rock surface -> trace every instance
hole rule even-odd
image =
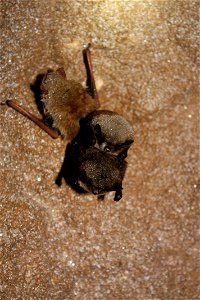
[[[6,106],[0,105],[1,138],[0,175],[0,299],[55,299],[172,300],[200,300],[198,285],[199,234],[198,227],[199,208],[197,200],[199,195],[198,152],[199,137],[198,130],[199,107],[198,72],[198,0],[161,1],[157,0],[146,1],[72,0],[54,0],[44,1],[10,0],[1,2],[1,48],[2,60],[1,101],[16,100],[31,111],[39,115],[31,87],[38,75],[59,67],[64,67],[68,78],[84,83],[85,73],[81,51],[88,42],[92,43],[92,59],[102,107],[119,112],[132,123],[135,131],[135,142],[129,152],[128,167],[124,181],[123,199],[118,203],[114,202],[112,193],[108,194],[105,200],[100,202],[92,195],[78,195],[64,184],[59,189],[54,183],[64,157],[66,142],[59,139],[54,141],[28,120]]]

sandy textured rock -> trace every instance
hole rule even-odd
[[[103,1],[54,0],[46,1],[6,0],[1,3],[1,48],[2,60],[1,101],[8,99],[17,100],[31,111],[39,115],[31,87],[37,75],[59,67],[64,67],[68,78],[83,83],[86,77],[81,52],[84,45],[91,41],[93,64],[102,108],[114,110],[126,117],[133,124],[135,135],[135,144],[130,150],[128,160],[129,164],[124,181],[123,199],[118,203],[114,202],[112,193],[107,195],[105,201],[99,202],[91,195],[78,195],[64,184],[59,189],[54,182],[64,158],[66,143],[59,139],[54,141],[28,120],[6,106],[0,106],[1,138],[0,206],[0,299],[57,299],[170,300],[197,300],[200,296],[198,276],[199,243],[198,220],[199,214],[198,199],[199,195],[198,120],[199,116],[198,63],[198,1],[193,0],[161,1],[157,0],[145,1]]]

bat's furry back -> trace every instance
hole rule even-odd
[[[97,195],[105,194],[107,192],[111,191],[115,191],[122,188],[122,182],[124,175],[126,167],[126,162],[121,160],[114,156],[106,153],[99,150],[94,147],[90,147],[84,151],[83,155],[79,155],[79,157],[75,159],[78,160],[79,170],[77,175],[79,184],[86,189],[85,190]]]
[[[69,139],[73,139],[78,132],[79,128],[79,120],[84,117],[89,113],[95,110],[96,108],[94,99],[88,95],[82,85],[72,80],[67,80],[64,69],[63,68],[53,72],[49,72],[44,79],[41,86],[42,93],[42,100],[45,106],[45,113],[50,115],[53,119],[53,127],[58,128],[64,138]]]

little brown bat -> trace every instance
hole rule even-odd
[[[49,72],[42,82],[41,88],[43,92],[42,100],[45,106],[46,113],[52,117],[53,121],[53,126],[61,132],[62,136],[70,140],[76,136],[80,128],[79,122],[84,118],[81,131],[85,130],[85,135],[93,133],[93,137],[96,142],[96,147],[103,151],[117,154],[124,149],[128,149],[133,142],[133,128],[126,119],[115,112],[104,110],[96,110],[100,105],[93,75],[92,68],[89,46],[83,52],[85,60],[86,70],[88,75],[87,84],[87,89],[85,89],[78,83],[74,81],[66,79],[66,75],[63,68],[59,69],[55,72]],[[86,132],[88,128],[90,132]],[[83,126],[84,123],[87,126]]]
[[[61,68],[54,72],[48,72],[44,78],[41,85],[42,97],[46,119],[40,120],[25,110],[14,101],[7,101],[8,105],[14,108],[33,121],[54,138],[57,138],[60,134],[65,138],[72,141],[69,145],[68,150],[70,149],[70,165],[68,160],[68,166],[64,163],[59,178],[65,177],[65,168],[69,168],[71,172],[71,186],[75,188],[80,188],[100,196],[109,191],[116,191],[115,198],[116,201],[122,197],[122,182],[126,167],[125,159],[129,148],[133,141],[133,131],[132,127],[126,119],[115,112],[104,110],[97,110],[100,106],[93,73],[90,50],[90,44],[83,51],[83,56],[87,74],[87,89],[83,88],[81,84],[67,79],[64,69]],[[47,121],[52,120],[52,127],[47,126]],[[59,184],[62,181],[58,180]]]
[[[73,142],[68,144],[66,151],[65,159],[63,163],[62,167],[56,180],[57,185],[60,186],[62,182],[62,178],[64,178],[67,184],[71,186],[74,190],[80,193],[83,192],[88,192],[98,196],[98,198],[103,198],[106,192],[115,191],[114,201],[119,201],[122,196],[122,181],[125,173],[126,167],[126,162],[121,154],[117,156],[110,154],[104,152],[92,146],[88,147],[83,146],[76,143],[76,139]]]

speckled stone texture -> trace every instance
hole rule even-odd
[[[79,0],[3,0],[1,4],[1,103],[8,99],[16,100],[35,114],[39,114],[30,85],[34,83],[37,75],[59,67],[64,67],[68,78],[84,83],[86,77],[81,52],[84,45],[91,41],[93,65],[102,107],[119,112],[132,123],[135,131],[135,142],[129,152],[128,167],[124,181],[123,199],[118,203],[114,202],[112,193],[108,194],[104,201],[99,202],[94,195],[78,195],[65,184],[59,189],[54,182],[63,161],[66,145],[61,139],[53,140],[27,119],[5,105],[0,106],[1,137],[0,176],[0,299],[63,299],[88,300],[99,299],[120,300],[200,300],[199,281],[199,238],[198,223],[199,211],[198,200],[199,176],[198,171],[199,163],[198,154],[199,136],[198,131],[199,107],[198,72],[198,15],[199,1],[191,0],[145,1]]]

